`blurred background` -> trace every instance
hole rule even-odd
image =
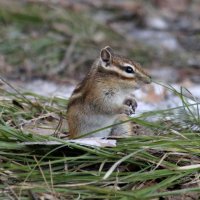
[[[94,60],[99,54],[99,50],[104,46],[109,45],[118,53],[133,59],[141,64],[155,79],[171,85],[176,88],[183,86],[189,89],[196,98],[200,98],[200,1],[196,0],[126,0],[122,1],[118,0],[76,0],[0,0],[0,70],[1,76],[14,86],[23,90],[29,90],[44,95],[56,95],[68,97],[77,83],[83,78],[90,68]],[[152,84],[152,86],[144,89],[136,94],[138,98],[143,102],[143,109],[153,109],[152,105],[169,107],[178,104],[174,96],[167,91],[164,87]],[[5,87],[3,81],[0,87]]]

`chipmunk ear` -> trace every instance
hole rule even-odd
[[[106,65],[110,64],[112,60],[113,53],[112,49],[108,46],[107,46],[105,47],[101,50],[101,51],[100,55],[101,59],[105,64],[106,62]]]

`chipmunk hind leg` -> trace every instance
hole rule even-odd
[[[110,136],[120,136],[124,137],[131,136],[132,134],[133,128],[132,130],[132,125],[131,121],[127,121],[130,119],[129,118],[126,114],[120,114],[116,120],[115,120],[114,124],[118,124],[119,123],[124,122],[124,123],[117,125],[113,126],[113,128],[112,128]]]

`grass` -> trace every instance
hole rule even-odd
[[[183,105],[177,108],[159,111],[144,113],[140,116],[132,120],[154,131],[155,135],[141,135],[128,138],[124,138],[118,139],[116,148],[96,148],[80,145],[62,140],[58,136],[63,130],[59,130],[59,126],[52,126],[52,124],[59,124],[59,119],[65,120],[65,116],[67,100],[60,98],[50,98],[41,96],[31,93],[21,93],[17,90],[10,92],[2,89],[1,94],[0,108],[1,112],[0,119],[0,195],[1,199],[30,199],[46,197],[57,199],[158,199],[161,197],[165,199],[172,197],[178,196],[183,198],[189,195],[198,199],[199,187],[200,153],[199,146],[200,142],[199,131],[193,130],[191,125],[194,121],[199,127],[199,120],[195,113],[199,112],[196,101],[195,105],[196,110],[191,109],[194,105],[187,103],[186,99],[181,92],[173,91],[182,98]],[[36,145],[28,146],[23,143],[31,141],[60,141],[62,145]],[[45,135],[41,133],[46,128],[52,135]],[[182,122],[186,126],[185,118],[188,118],[187,126],[182,127]],[[33,123],[32,129],[25,127]],[[55,131],[55,127],[57,127],[57,137],[54,136]],[[157,120],[149,121],[151,117]],[[41,128],[34,131],[37,126]],[[168,121],[163,120],[168,116]],[[45,123],[46,127],[42,127]]]
[[[117,146],[113,148],[97,148],[80,145],[66,141],[61,138],[63,132],[67,131],[65,125],[67,100],[57,97],[51,98],[42,96],[29,92],[22,93],[1,78],[1,81],[9,86],[9,90],[0,89],[0,199],[110,199],[130,200],[157,199],[186,199],[189,195],[191,199],[199,198],[200,189],[199,185],[200,157],[200,120],[199,103],[195,98],[192,104],[190,101],[192,97],[187,90],[187,99],[183,87],[180,92],[169,86],[164,85],[182,100],[182,106],[174,108],[143,113],[137,117],[130,119],[154,133],[154,135],[139,135],[129,138],[122,138],[117,140]],[[174,65],[179,60],[185,64],[185,60],[176,58],[181,55],[172,53],[167,56],[159,57],[159,53],[143,45],[135,42],[133,46],[127,42],[126,38],[115,32],[108,26],[103,25],[81,11],[73,12],[69,9],[65,9],[60,6],[56,7],[38,3],[25,3],[18,1],[10,1],[6,4],[1,0],[0,5],[0,54],[5,58],[6,68],[0,69],[2,74],[20,77],[25,74],[28,78],[52,76],[59,74],[77,76],[83,72],[91,61],[96,55],[97,48],[108,44],[121,51],[122,45],[126,55],[137,57],[144,64],[149,64],[153,60],[163,60],[168,64]],[[61,145],[27,145],[23,142],[37,142],[39,141],[60,141]]]

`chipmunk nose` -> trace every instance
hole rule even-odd
[[[152,81],[152,77],[150,76],[148,76],[146,80],[146,84],[150,84]]]
[[[139,81],[145,84],[149,84],[153,81],[152,80],[151,76],[144,74],[140,75],[142,74],[137,74],[137,77]]]
[[[150,84],[152,81],[152,80],[151,76],[142,76],[141,79],[142,82],[146,84]]]
[[[152,81],[152,77],[150,75],[149,78],[148,83],[151,83]]]

